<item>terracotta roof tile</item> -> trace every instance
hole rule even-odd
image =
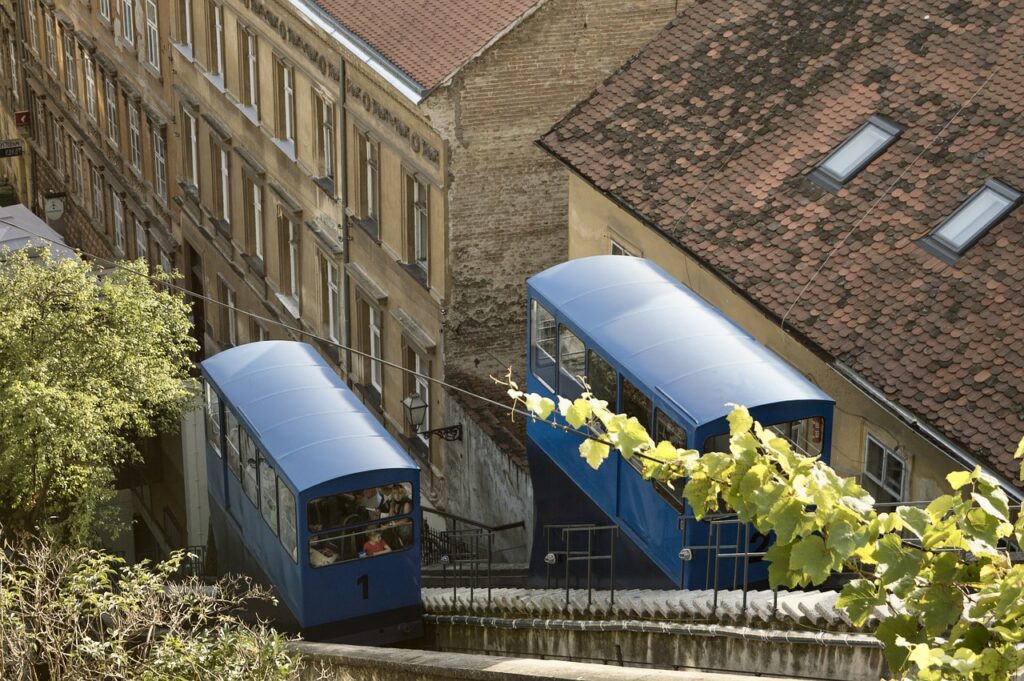
[[[1024,206],[990,230],[952,266],[927,253],[916,243],[991,177],[1024,191],[1024,132],[1023,1],[910,1],[896,5],[879,0],[856,0],[840,3],[809,0],[708,1],[694,4],[547,134],[541,142],[576,172],[711,265],[779,319],[797,301],[785,323],[1007,477],[1016,480],[1018,467],[1008,454],[1024,429],[1024,328]],[[884,114],[906,128],[901,138],[835,195],[818,188],[804,176],[871,114]],[[803,295],[799,295],[831,250],[841,244]],[[953,115],[981,87],[979,93],[944,130]]]
[[[314,0],[314,2],[347,29],[355,34],[416,82],[429,90],[467,61],[530,9],[545,0]]]

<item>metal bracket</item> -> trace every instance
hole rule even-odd
[[[462,427],[461,423],[456,425],[450,426],[420,432],[417,434],[428,437],[432,435],[436,435],[446,441],[462,441]]]

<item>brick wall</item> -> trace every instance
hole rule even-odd
[[[643,45],[676,14],[676,0],[639,0],[625,4],[618,0],[550,0],[461,73],[447,90],[453,114],[447,131],[450,155],[449,232],[451,279],[445,372],[469,376],[474,388],[500,393],[486,377],[511,365],[521,378],[525,339],[525,278],[567,258],[567,177],[563,166],[536,146],[534,141]]]

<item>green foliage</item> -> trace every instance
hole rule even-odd
[[[0,563],[0,675],[4,679],[71,679],[173,681],[205,678],[265,681],[283,681],[298,675],[300,661],[286,650],[283,637],[261,625],[243,623],[238,614],[245,601],[270,598],[268,593],[241,581],[224,580],[209,586],[196,579],[174,579],[184,557],[180,552],[164,563],[126,566],[120,558],[87,549],[38,544],[4,545]]]
[[[102,510],[113,495],[112,483],[119,468],[139,458],[135,439],[154,435],[156,430],[175,425],[194,386],[188,374],[195,342],[189,335],[188,307],[181,297],[157,288],[141,274],[148,274],[143,262],[127,263],[100,279],[85,262],[73,259],[54,262],[46,255],[37,262],[23,251],[0,254],[0,401],[0,508],[4,509],[3,522],[8,531],[30,533],[45,530],[71,540],[88,539],[97,529]]]
[[[997,482],[979,469],[953,472],[947,477],[954,494],[938,497],[925,508],[901,507],[890,513],[875,512],[873,498],[851,478],[842,478],[821,461],[794,452],[787,441],[755,422],[745,408],[737,405],[730,414],[730,451],[701,453],[655,442],[630,419],[610,412],[606,403],[586,393],[573,402],[559,398],[556,413],[586,436],[579,453],[596,469],[614,451],[643,460],[644,477],[669,482],[685,480],[683,493],[697,518],[727,508],[765,534],[775,531],[776,540],[767,553],[771,586],[793,588],[819,585],[833,572],[853,573],[857,576],[844,587],[837,603],[858,627],[874,622],[892,672],[904,679],[984,681],[1010,680],[1024,665],[1024,565],[1011,565],[1003,543],[1009,539],[1024,545],[1024,515],[1012,523],[1008,498]],[[504,382],[515,404],[523,403],[537,419],[555,418],[552,414],[532,407],[538,400],[521,392],[510,380]],[[1024,457],[1024,439],[1016,449],[1017,459]]]

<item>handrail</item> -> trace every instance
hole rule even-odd
[[[499,532],[517,528],[524,528],[526,523],[522,520],[516,522],[493,526],[489,526],[483,523],[454,514],[448,512],[426,507],[422,507],[423,513],[430,513],[445,518],[465,523],[490,532]]]

